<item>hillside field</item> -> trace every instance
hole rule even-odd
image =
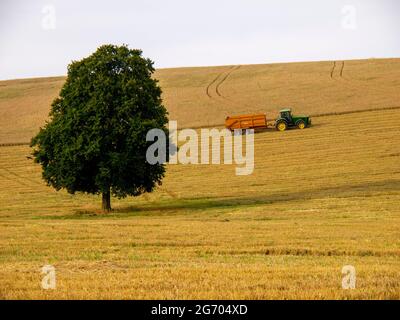
[[[177,120],[180,128],[220,126],[227,115],[265,111],[273,119],[281,107],[292,106],[295,112],[314,115],[313,126],[305,130],[290,130],[283,133],[269,130],[255,134],[255,170],[251,176],[235,176],[235,165],[168,165],[164,183],[154,193],[122,200],[113,199],[114,211],[108,215],[99,211],[101,199],[97,196],[69,195],[65,191],[56,192],[42,182],[40,167],[27,158],[31,151],[27,143],[45,121],[52,102],[63,83],[64,77],[0,81],[0,299],[333,299],[400,299],[400,121],[400,59],[372,60],[170,69],[158,70],[155,75],[160,81],[171,120]],[[43,291],[41,267],[46,264],[54,265],[57,273],[57,289]],[[357,285],[355,290],[342,290],[342,268],[353,264],[357,273]]]
[[[400,59],[372,59],[351,61],[278,64],[166,69],[157,70],[155,74],[163,90],[163,98],[170,115],[170,120],[178,120],[178,126],[182,128],[194,128],[223,125],[226,116],[257,112],[266,113],[270,118],[275,118],[280,108],[290,106],[299,112],[313,115],[347,112],[361,110],[400,107]],[[64,77],[44,78],[0,81],[0,144],[20,142],[29,142],[31,138],[45,122],[53,100],[57,95],[64,82]]]

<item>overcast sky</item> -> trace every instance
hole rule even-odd
[[[87,56],[103,43],[127,44],[132,48],[139,48],[159,67],[196,66],[304,61],[369,58],[400,57],[400,1],[396,0],[274,0],[174,0],[88,1],[68,0],[62,1],[50,0],[42,1],[0,0],[0,79],[22,78],[43,76],[64,75],[70,62]]]

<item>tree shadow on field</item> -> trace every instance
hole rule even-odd
[[[169,216],[184,215],[189,213],[204,212],[205,210],[214,209],[248,208],[254,206],[284,203],[333,197],[337,198],[370,197],[377,192],[385,192],[400,191],[400,180],[392,179],[375,182],[369,182],[357,184],[350,184],[333,187],[320,188],[294,192],[284,193],[274,193],[270,194],[238,197],[224,197],[216,196],[193,198],[186,198],[167,200],[145,204],[124,207],[115,209],[109,214],[96,213],[89,210],[78,210],[72,215],[68,215],[53,217],[53,219],[82,219],[105,218],[120,218],[136,216]],[[52,217],[43,217],[47,219]]]

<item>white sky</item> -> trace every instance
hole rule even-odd
[[[396,0],[274,0],[139,0],[123,1],[68,0],[63,1],[49,0],[44,1],[0,0],[0,79],[64,75],[70,62],[87,56],[103,43],[127,44],[132,48],[141,48],[145,56],[151,58],[157,67],[199,66],[237,64],[244,64],[345,59],[400,57],[400,1]]]

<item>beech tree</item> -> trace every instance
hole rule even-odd
[[[92,194],[102,194],[102,207],[106,212],[111,210],[111,195],[120,198],[128,196],[137,196],[146,192],[152,192],[157,184],[161,184],[165,171],[165,163],[149,164],[146,160],[146,151],[151,142],[146,142],[146,132],[155,128],[163,130],[168,134],[166,126],[168,121],[166,108],[162,105],[161,91],[157,81],[152,76],[154,69],[152,61],[142,57],[142,51],[130,49],[126,46],[103,45],[89,57],[70,63],[66,81],[57,98],[53,102],[48,122],[31,141],[34,160],[42,166],[42,175],[47,184],[57,190],[65,189],[70,193],[82,192]]]

